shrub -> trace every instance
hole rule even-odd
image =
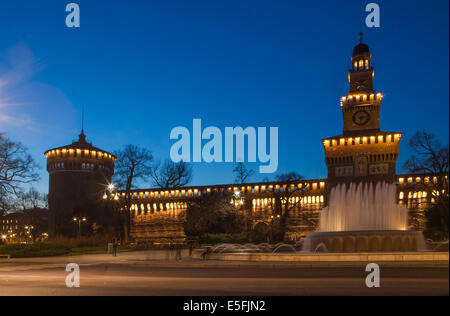
[[[40,257],[61,256],[67,254],[71,251],[71,248],[65,245],[58,244],[54,243],[36,243],[34,244],[9,244],[0,246],[0,254],[9,254],[13,258],[19,258]]]
[[[108,242],[109,242],[108,238],[103,236],[83,237],[81,236],[76,238],[72,238],[60,236],[59,236],[52,239],[51,242],[67,246],[71,248],[95,247],[104,246],[106,247]]]
[[[253,232],[240,232],[242,233],[232,234],[210,234],[212,233],[204,234],[202,235],[199,240],[200,243],[214,244],[227,243],[232,243],[243,244],[251,242],[260,242],[254,238],[252,238],[253,234]]]

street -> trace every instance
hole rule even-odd
[[[35,264],[15,266],[0,263],[0,295],[187,295],[191,296],[204,295],[209,296],[236,295],[240,296],[255,295],[259,296],[292,295],[449,295],[449,279],[448,266],[432,267],[381,267],[381,288],[366,288],[365,283],[366,272],[364,266],[310,267],[291,267],[287,264],[276,267],[258,267],[206,265],[202,267],[184,263],[180,263],[178,268],[173,262],[168,268],[161,264],[143,263],[139,264],[133,263],[88,264],[80,266],[80,288],[67,288],[65,282],[68,273],[64,266],[52,267],[45,264]]]

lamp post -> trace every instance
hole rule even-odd
[[[107,185],[107,186],[102,197],[106,204],[105,205],[112,210],[113,214],[117,214],[116,213],[120,216],[124,216],[124,213],[120,212],[123,210],[120,206],[119,192],[116,190],[116,186],[112,183],[111,183]],[[122,232],[120,230],[119,234],[122,236]],[[116,223],[114,220],[114,224]]]
[[[84,217],[80,218],[74,217],[73,220],[74,222],[78,223],[78,237],[82,236],[81,235],[81,224],[82,222],[86,222],[88,220]]]
[[[270,243],[274,242],[273,241],[273,223],[275,219],[275,217],[272,215],[271,214],[270,221]],[[279,213],[277,216],[276,214],[276,217],[278,220],[280,217]]]

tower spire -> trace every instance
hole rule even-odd
[[[79,135],[79,142],[86,142],[86,135],[84,133],[84,105],[82,105],[82,124],[81,133]]]
[[[361,32],[363,31],[359,32],[360,38],[360,42],[362,45],[363,41],[363,32]]]
[[[84,134],[84,103],[82,106],[82,125],[81,134]]]

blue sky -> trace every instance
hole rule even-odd
[[[364,31],[364,40],[371,48],[375,70],[375,89],[384,93],[381,114],[381,129],[405,132],[397,171],[408,156],[407,138],[418,130],[425,129],[436,134],[443,143],[448,143],[449,121],[449,25],[447,0],[421,1],[377,1],[381,9],[381,27],[368,29],[364,24],[366,1],[227,0],[114,1],[92,0],[77,0],[81,10],[81,28],[72,30],[65,26],[65,6],[69,1],[32,1],[17,0],[0,2],[0,131],[27,146],[41,167],[41,180],[36,186],[42,191],[47,191],[48,181],[43,153],[46,149],[67,144],[75,139],[80,130],[82,105],[86,107],[85,128],[88,139],[98,147],[111,151],[130,143],[148,147],[158,160],[167,159],[172,142],[169,138],[170,130],[179,125],[192,129],[193,118],[201,118],[204,126],[217,126],[223,130],[226,126],[279,126],[279,172],[296,171],[308,178],[327,177],[320,138],[341,134],[343,124],[338,99],[348,92],[347,74],[352,49],[358,42],[358,32]],[[233,182],[233,164],[194,164],[193,184],[214,184]],[[257,174],[252,180],[257,181],[267,176]]]

